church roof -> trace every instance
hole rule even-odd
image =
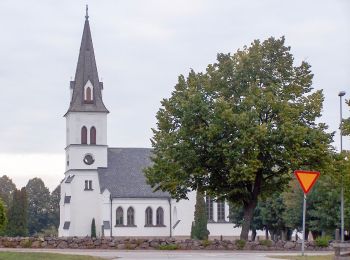
[[[106,188],[110,192],[113,198],[170,198],[170,195],[166,192],[158,191],[154,192],[150,185],[146,184],[146,179],[144,175],[143,169],[151,165],[150,157],[153,149],[145,148],[108,148],[108,168],[98,168],[101,191],[102,193]]]
[[[103,83],[99,81],[98,73],[97,68],[91,34],[88,17],[89,17],[87,13],[86,16],[81,43],[75,77],[74,81],[71,81],[70,87],[73,89],[72,100],[71,98],[70,106],[67,112],[104,112],[109,113],[103,102],[101,90],[103,89]],[[84,102],[84,87],[89,80],[93,87],[93,101],[88,103]]]

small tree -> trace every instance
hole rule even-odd
[[[209,232],[207,229],[207,221],[206,208],[203,193],[199,191],[197,191],[196,198],[196,202],[194,216],[194,223],[192,224],[191,233],[191,238],[195,239],[204,240],[208,239]]]
[[[13,198],[12,198],[10,206],[8,210],[8,222],[6,230],[7,235],[12,236],[27,236],[28,234],[27,213],[28,207],[28,201],[26,191],[24,187],[20,190],[15,190],[13,193]]]
[[[96,238],[96,227],[95,220],[93,217],[91,225],[91,236],[92,238]]]

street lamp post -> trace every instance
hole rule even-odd
[[[343,181],[343,177],[341,174],[341,242],[344,242],[344,190]],[[342,116],[342,97],[347,93],[344,91],[340,91],[338,95],[340,98],[340,124],[341,124],[343,119]],[[340,152],[344,151],[343,150],[342,139],[342,130],[340,127]]]

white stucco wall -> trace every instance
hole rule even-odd
[[[170,237],[170,226],[169,203],[168,199],[134,198],[114,198],[112,202],[112,220],[111,224],[112,228],[112,236],[117,237]],[[127,223],[127,211],[130,206],[134,209],[134,219],[136,227],[130,227],[124,226],[122,227],[116,226],[116,211],[118,207],[122,207],[124,216],[124,225],[128,224]],[[102,225],[103,221],[110,221],[110,205],[109,192],[107,191],[102,194],[103,202],[102,208],[103,210],[103,219],[101,219],[100,225]],[[155,226],[149,227],[145,226],[145,212],[147,207],[151,207],[153,215],[153,225]],[[158,207],[162,207],[164,212],[164,226],[158,227],[156,225],[156,212]],[[105,229],[104,233],[106,237],[110,235],[110,229]]]

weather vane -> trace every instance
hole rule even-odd
[[[86,14],[85,18],[88,19],[89,18],[88,13],[88,5],[86,5]]]

